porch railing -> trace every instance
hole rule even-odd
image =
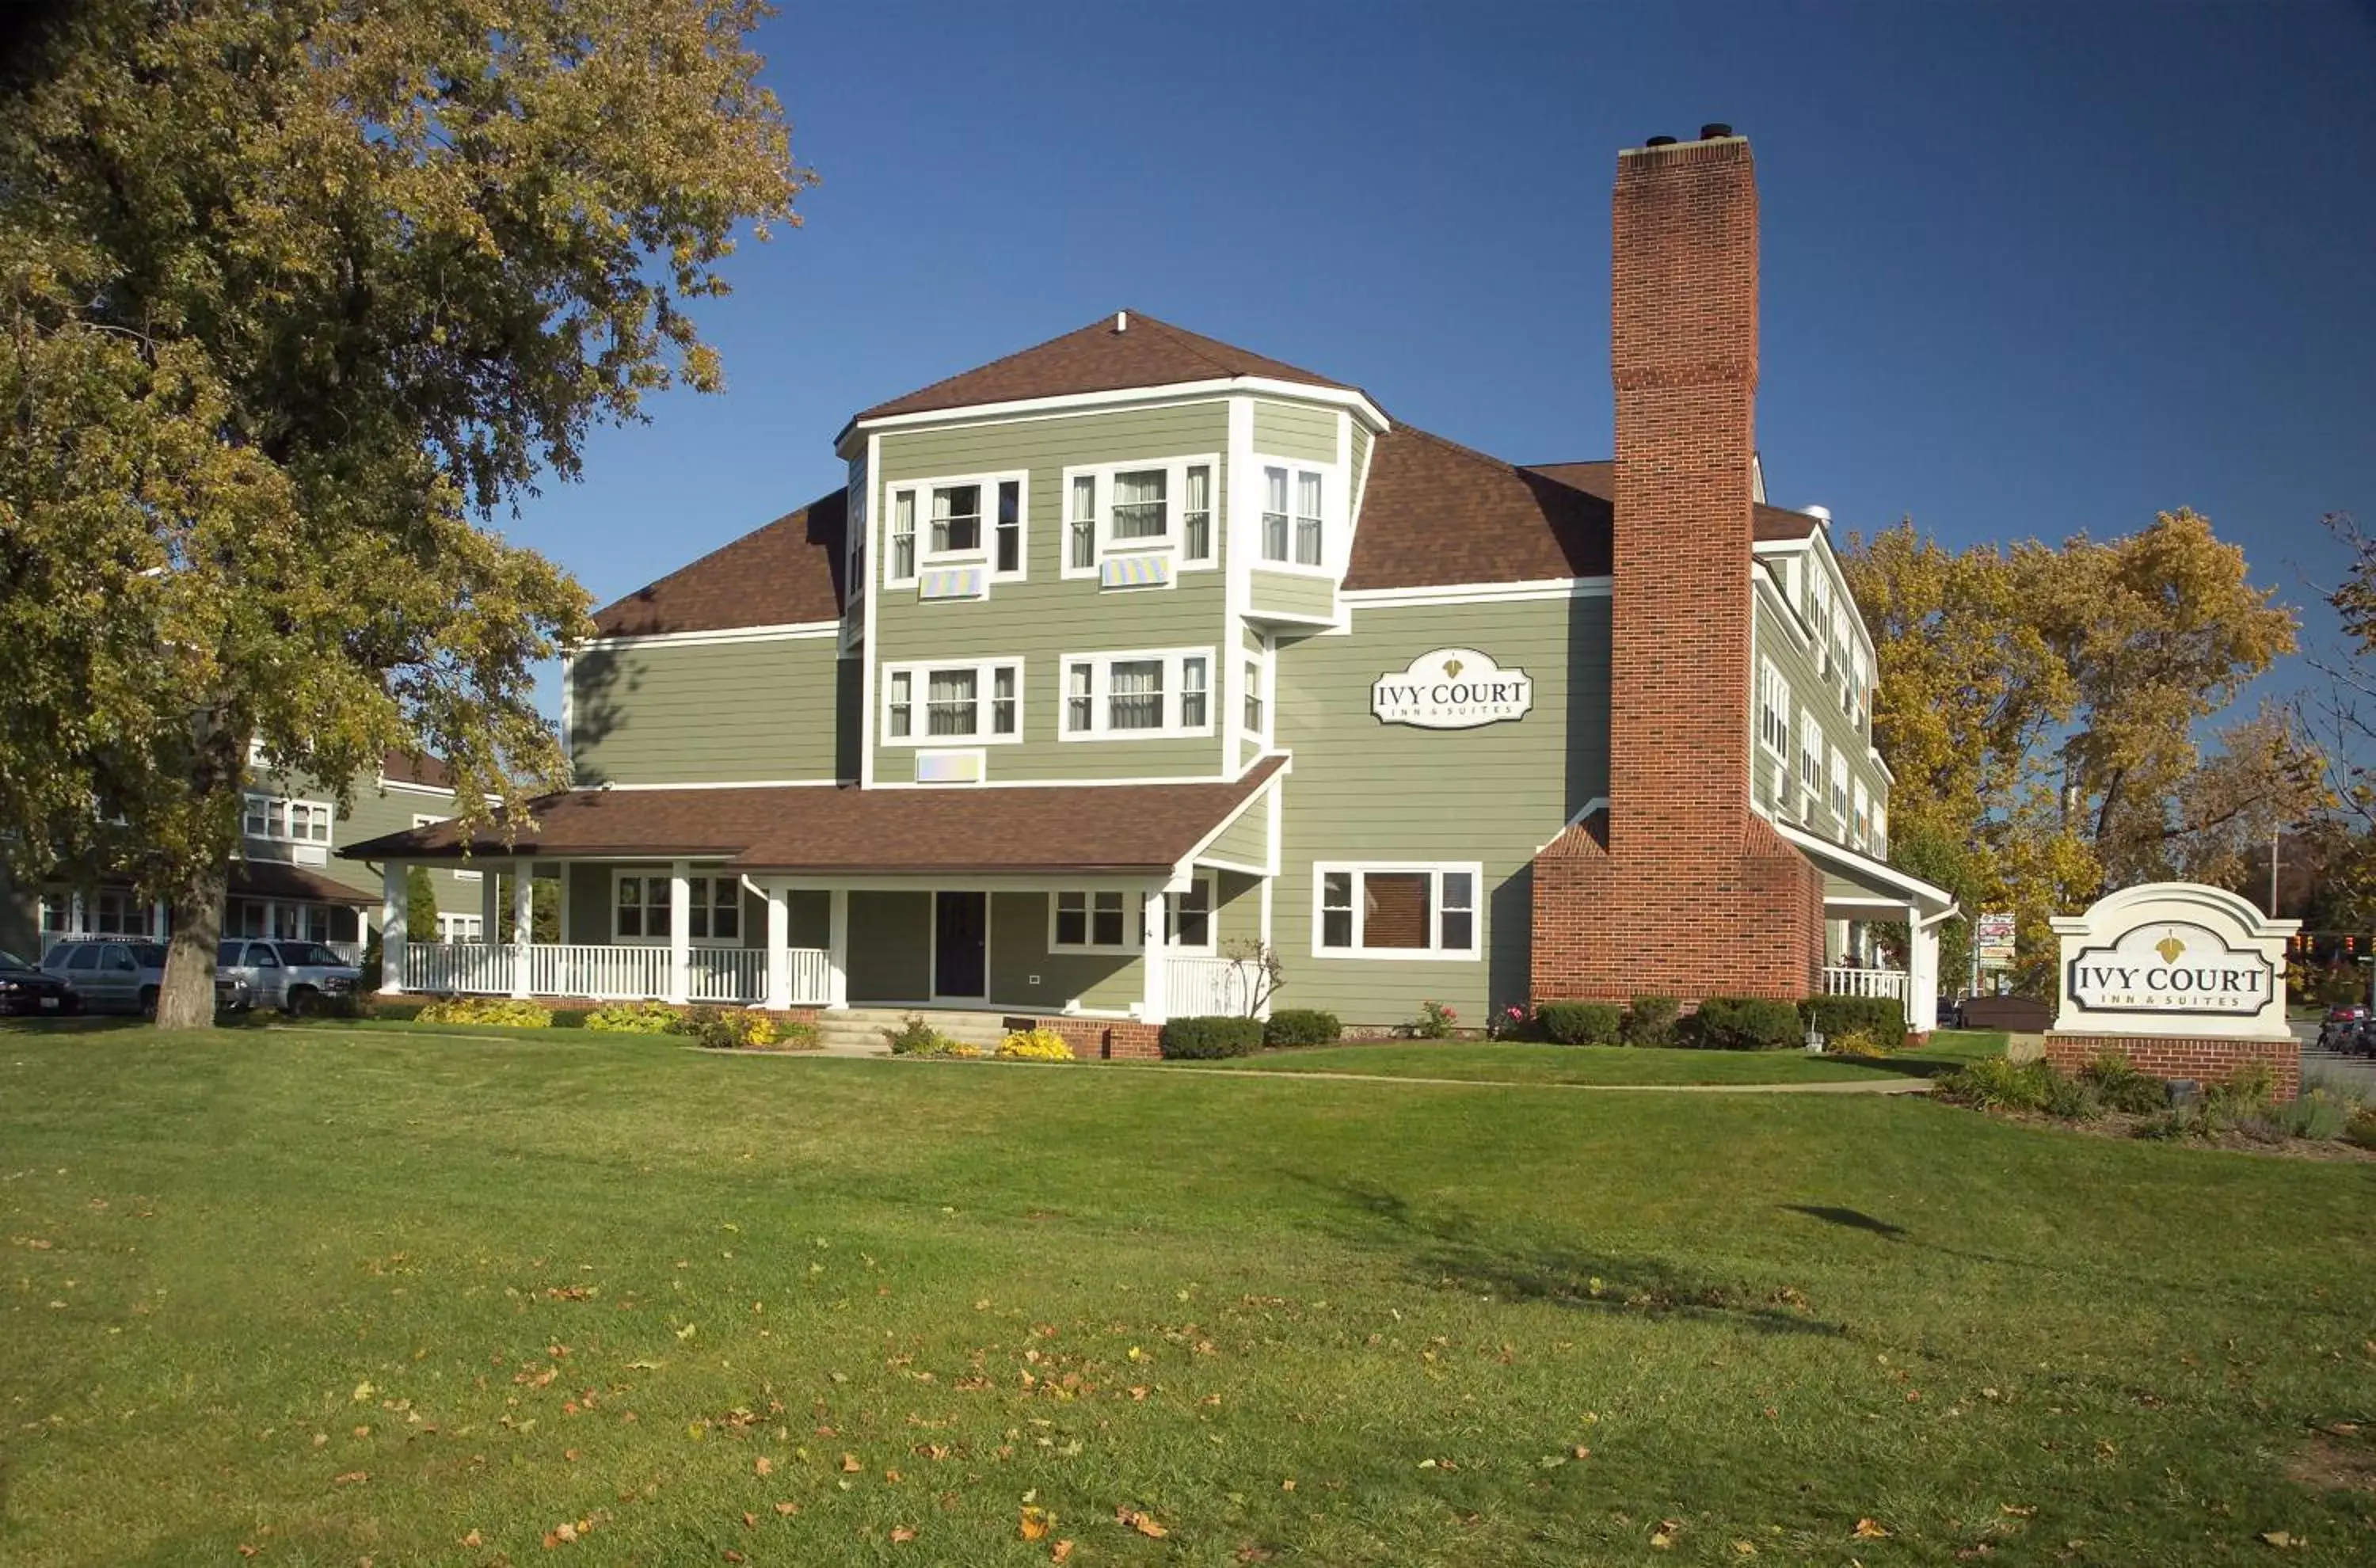
[[[1250,987],[1254,978],[1250,966],[1229,958],[1172,956],[1167,962],[1166,1006],[1169,1017],[1245,1015]]]
[[[1895,999],[1902,1004],[1907,1000],[1908,977],[1906,971],[1849,967],[1827,967],[1824,971],[1825,994],[1859,997]]]
[[[346,963],[351,966],[360,965],[363,949],[362,944],[332,941],[322,944]]]
[[[670,950],[662,945],[536,944],[528,948],[528,991],[530,995],[609,1001],[663,998],[670,990]],[[496,944],[406,943],[401,983],[406,991],[432,993],[509,994],[513,989],[515,948]],[[757,1004],[766,999],[768,955],[764,948],[693,948],[688,955],[687,994],[693,1002]],[[790,1005],[819,1006],[828,999],[830,956],[824,949],[790,948]]]

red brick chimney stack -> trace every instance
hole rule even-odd
[[[1533,992],[1536,1000],[1670,994],[1691,1004],[1711,995],[1806,996],[1819,981],[1823,952],[1822,879],[1811,863],[1752,811],[1754,401],[1759,372],[1758,198],[1749,143],[1723,125],[1707,125],[1694,143],[1661,138],[1621,153],[1614,202],[1611,359],[1617,422],[1608,817],[1567,832],[1535,861]]]

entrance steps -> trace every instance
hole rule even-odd
[[[909,1017],[920,1017],[944,1037],[972,1046],[988,1054],[995,1051],[1005,1036],[1004,1019],[1010,1015],[996,1010],[967,1011],[905,1008],[855,1007],[842,1011],[824,1010],[815,1015],[820,1044],[827,1053],[844,1055],[888,1055],[890,1051],[884,1031],[899,1029]]]

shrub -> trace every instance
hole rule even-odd
[[[392,1001],[374,997],[370,1004],[369,1016],[374,1018],[400,1021],[415,1021],[430,1004],[411,1001]]]
[[[596,1009],[586,1016],[584,1027],[591,1031],[653,1035],[673,1032],[679,1014],[677,1009],[666,1004],[654,1001],[612,1003]]]
[[[684,1035],[703,1048],[718,1050],[763,1049],[778,1044],[779,1034],[778,1021],[769,1015],[748,1009],[727,1009],[698,1005],[677,1016],[668,1032]]]
[[[1641,1047],[1666,1047],[1674,1042],[1681,1006],[1677,999],[1669,996],[1645,995],[1634,997],[1621,1025],[1622,1043]]]
[[[1595,1002],[1552,1002],[1540,1004],[1536,1018],[1545,1037],[1555,1043],[1609,1045],[1616,1044],[1622,1037],[1622,1011],[1616,1004]]]
[[[1163,1026],[1160,1040],[1161,1054],[1168,1060],[1212,1060],[1246,1055],[1263,1044],[1264,1026],[1261,1020],[1238,1016],[1210,1016],[1173,1019]]]
[[[2097,1120],[2104,1114],[2104,1106],[2095,1087],[2080,1077],[2061,1074],[2049,1069],[2046,1075],[2045,1112],[2059,1119],[2083,1122]]]
[[[2078,1078],[2093,1089],[2104,1107],[2127,1114],[2152,1114],[2168,1108],[2168,1092],[2166,1081],[2143,1074],[2122,1056],[2109,1051],[2091,1060],[2079,1068]]]
[[[2376,1149],[2376,1106],[2362,1104],[2350,1111],[2341,1133],[2344,1141],[2362,1148]]]
[[[2037,1111],[2046,1110],[2051,1094],[2050,1069],[2042,1061],[2015,1064],[2001,1056],[1977,1060],[1938,1080],[1935,1096],[1948,1101],[1987,1111],[2011,1110]]]
[[[954,1042],[940,1034],[921,1017],[910,1015],[898,1028],[885,1028],[881,1031],[894,1055],[933,1056],[951,1054]]]
[[[1786,1002],[1757,998],[1714,997],[1704,1000],[1691,1021],[1690,1036],[1693,1043],[1706,1049],[1733,1050],[1782,1050],[1800,1046],[1803,1036],[1798,1008]]]
[[[995,1052],[1000,1059],[1047,1062],[1073,1062],[1076,1057],[1068,1041],[1054,1030],[1041,1026],[1028,1029],[1007,1032]]]
[[[1407,1028],[1413,1038],[1438,1039],[1452,1038],[1458,1022],[1457,1011],[1446,1004],[1430,1000],[1422,1002],[1419,1016]]]
[[[579,1008],[562,1008],[552,1011],[552,1027],[559,1028],[583,1028],[587,1027],[591,1010]]]
[[[1528,1039],[1536,1021],[1530,1019],[1525,1008],[1516,1004],[1509,1004],[1488,1017],[1487,1033],[1489,1039],[1506,1040]]]
[[[1341,1023],[1334,1013],[1305,1009],[1282,1009],[1274,1012],[1263,1028],[1263,1044],[1275,1047],[1325,1045],[1339,1040],[1342,1033]]]
[[[787,1051],[809,1051],[821,1049],[823,1043],[816,1024],[794,1019],[775,1019],[777,1032],[776,1048]]]
[[[1859,1032],[1892,1045],[1902,1040],[1906,1031],[1906,1017],[1903,1004],[1894,998],[1883,998],[1825,995],[1809,998],[1799,1005],[1807,1026],[1830,1039]]]
[[[1871,1059],[1887,1057],[1903,1039],[1902,1033],[1893,1039],[1883,1039],[1859,1026],[1838,1033],[1826,1035],[1826,1051],[1835,1054]]]
[[[442,997],[424,1005],[415,1016],[420,1023],[435,1024],[494,1025],[521,1028],[550,1028],[552,1018],[548,1009],[533,1002],[505,998],[485,997]]]

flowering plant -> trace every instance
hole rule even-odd
[[[1458,1015],[1451,1006],[1431,1000],[1422,1003],[1419,1017],[1411,1027],[1411,1032],[1417,1038],[1439,1039],[1451,1038],[1457,1024]]]
[[[1526,1008],[1512,1004],[1493,1015],[1489,1025],[1489,1037],[1498,1039],[1513,1039],[1522,1037],[1527,1030],[1529,1021]]]

